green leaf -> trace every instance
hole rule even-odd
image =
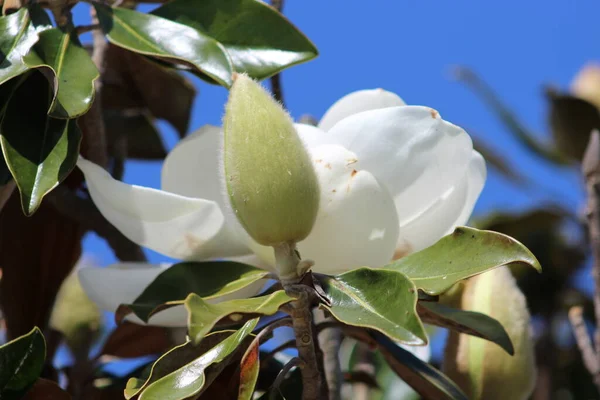
[[[240,376],[238,400],[252,400],[259,373],[260,367],[259,350],[260,342],[257,337],[247,349],[240,363]]]
[[[236,72],[246,72],[252,77],[260,80],[273,75],[288,67],[313,59],[319,54],[312,42],[307,38],[282,15],[261,1],[253,0],[207,0],[199,2],[195,0],[174,0],[154,10],[152,14],[193,27],[205,33],[223,45],[231,57]]]
[[[423,250],[400,259],[384,267],[386,269],[390,269],[401,272],[414,282],[416,286],[431,295],[438,295],[444,292],[459,281],[497,267],[510,264],[522,264],[530,266],[541,272],[541,266],[536,258],[526,247],[516,240],[508,236],[496,232],[479,230],[467,227],[459,227],[451,234],[446,236],[433,245]]]
[[[213,364],[221,363],[222,365],[226,359],[235,352],[238,347],[248,336],[256,326],[258,322],[258,318],[249,321],[241,328],[212,348],[195,359],[172,372],[151,383],[143,389],[138,400],[182,400],[187,399],[200,393],[206,382],[205,370]],[[168,355],[165,355],[154,364],[153,371],[159,362]],[[191,346],[190,341],[188,343],[178,347]]]
[[[428,339],[421,322],[416,312],[416,306],[418,297],[416,287],[406,276],[396,271],[365,268],[359,268],[334,277],[318,275],[319,280],[326,294],[330,301],[330,305],[321,304],[321,307],[330,311],[336,319],[346,324],[378,330],[396,341],[412,345],[422,345],[427,343]]]
[[[427,363],[422,361],[414,355],[398,346],[391,340],[387,337],[377,332],[371,332],[370,335],[376,342],[381,353],[394,372],[425,399],[448,400],[469,400],[466,396],[455,383],[442,373]]]
[[[88,53],[82,46],[75,32],[65,32],[57,28],[52,28],[39,33],[39,40],[22,60],[30,68],[48,68],[54,77],[53,85],[55,94],[47,114],[55,118],[75,118],[85,113],[91,106],[95,94],[94,81],[99,77],[99,73]]]
[[[5,344],[0,347],[0,397],[4,400],[19,400],[37,380],[42,370],[46,355],[46,347],[44,337],[39,329],[36,326],[32,331]]]
[[[117,321],[121,321],[128,313],[133,312],[143,320],[147,321],[156,309],[166,303],[185,300],[191,292],[205,299],[213,299],[239,290],[267,276],[269,272],[246,264],[230,261],[208,261],[206,262],[184,262],[173,265],[157,276],[154,280],[133,303],[118,308],[116,315]]]
[[[52,98],[50,88],[46,79],[40,72],[35,71],[16,79],[9,93],[3,90],[0,97],[7,100],[3,109],[3,117],[0,123],[0,144],[8,167],[20,191],[23,210],[26,215],[31,215],[37,210],[43,197],[66,178],[75,165],[79,152],[81,133],[75,120],[57,119],[47,116],[46,112]]]
[[[203,32],[182,24],[177,23],[157,16],[117,7],[113,8],[94,2],[100,24],[110,42],[120,47],[136,52],[174,63],[184,64],[203,74],[207,75],[222,85],[227,87],[231,86],[233,69],[230,59],[224,47]]]
[[[34,6],[29,9],[23,8],[12,14],[6,16],[0,17],[0,85],[9,80],[27,71],[30,68],[23,62],[22,58],[27,54],[30,49],[38,40],[38,33],[52,25],[44,9]]]
[[[422,301],[418,303],[418,309],[421,319],[426,323],[454,330],[474,336],[486,339],[497,344],[505,350],[509,355],[514,355],[514,348],[511,340],[508,334],[500,322],[482,313],[455,309],[436,302],[428,302]]]
[[[286,304],[294,299],[286,294],[282,289],[269,295],[246,299],[238,299],[226,301],[215,304],[211,304],[205,301],[199,296],[193,293],[188,296],[184,303],[188,313],[188,334],[193,343],[199,343],[204,337],[215,325],[220,320],[230,315],[242,314],[259,315],[272,315],[276,313],[282,305]],[[176,304],[180,302],[174,302],[170,304]]]

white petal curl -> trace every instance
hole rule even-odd
[[[97,304],[100,309],[114,313],[120,304],[132,303],[159,274],[171,266],[167,264],[155,265],[143,263],[122,263],[112,265],[104,268],[94,267],[81,268],[77,273],[82,286],[90,299]],[[183,306],[177,306],[160,312],[151,317],[148,323],[150,325],[173,327],[185,327],[187,323],[187,312]],[[259,293],[266,282],[261,280],[233,293],[223,296],[208,300],[208,302],[213,303],[234,299],[251,297]],[[125,319],[138,324],[146,324],[132,313]]]
[[[444,236],[451,233],[458,226],[464,225],[468,220],[484,185],[487,173],[484,159],[478,152],[472,151],[468,168],[464,175],[445,193],[441,196],[427,209],[410,221],[401,222],[400,233],[396,257],[419,251],[432,245]]]
[[[131,185],[115,180],[102,168],[80,157],[77,164],[84,174],[92,199],[105,218],[133,242],[171,257],[186,260],[202,260],[210,258],[219,258],[246,254],[248,250],[238,245],[238,241],[227,224],[219,205],[214,201],[186,197],[154,189]]]
[[[371,90],[362,90],[351,93],[341,98],[328,109],[322,118],[319,124],[319,128],[326,131],[333,127],[336,123],[349,116],[360,112],[377,109],[401,106],[406,104],[400,97],[393,93],[380,89],[373,89]]]

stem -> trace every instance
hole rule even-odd
[[[321,382],[321,376],[314,337],[314,329],[312,315],[312,288],[306,285],[299,284],[303,276],[298,274],[302,264],[294,243],[285,243],[274,247],[276,263],[282,285],[288,294],[296,298],[291,304],[290,310],[299,358],[302,360],[302,377],[303,387],[302,400],[316,400],[320,398]]]
[[[341,400],[341,388],[343,381],[343,376],[340,363],[339,352],[343,336],[341,330],[335,325],[337,321],[331,317],[326,316],[321,310],[316,310],[316,321],[321,323],[316,326],[320,346],[323,352],[323,367],[328,389],[328,396],[329,400]],[[323,325],[329,322],[332,324],[329,329],[323,329]]]
[[[572,309],[569,314],[586,367],[592,376],[597,387],[600,392],[600,358],[598,354],[600,347],[600,134],[595,129],[592,133],[582,161],[582,170],[586,180],[587,198],[587,215],[589,235],[591,243],[594,262],[592,272],[594,280],[594,295],[593,299],[596,319],[595,343],[595,352],[592,348],[591,341],[587,334],[581,313],[581,309]]]

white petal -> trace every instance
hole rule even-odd
[[[206,199],[221,203],[224,199],[222,191],[219,169],[219,154],[222,137],[222,129],[211,125],[206,125],[183,139],[171,150],[165,159],[162,170],[162,190],[188,197]]]
[[[470,216],[476,201],[483,188],[486,177],[486,168],[484,159],[478,152],[472,151],[468,169],[461,179],[442,196],[435,201],[430,207],[412,220],[401,224],[400,231],[400,237],[398,245],[397,256],[403,255],[421,250],[432,245],[444,236],[452,232],[456,226],[464,225]]]
[[[247,254],[247,249],[241,246],[227,225],[219,205],[213,201],[186,197],[154,189],[131,185],[115,180],[102,168],[80,157],[77,164],[84,174],[91,197],[105,218],[133,242],[171,257],[189,260],[197,260]]]
[[[140,263],[121,263],[102,268],[94,267],[82,268],[77,272],[82,286],[89,298],[103,310],[114,312],[120,304],[132,303],[159,274],[171,266],[167,264],[155,265]],[[158,313],[150,318],[148,325],[176,327],[184,327],[187,323],[187,312],[183,306],[177,306]],[[226,300],[251,297],[257,294],[264,285],[264,281],[258,281],[236,292],[210,300],[208,302],[215,303]],[[139,318],[131,314],[127,316],[127,320],[140,324],[145,324]]]
[[[312,148],[330,142],[330,140],[328,137],[328,133],[316,127],[309,125],[297,123],[294,125],[298,134],[307,148]]]
[[[322,118],[319,124],[319,128],[326,131],[333,127],[336,123],[349,116],[355,114],[365,111],[390,107],[402,106],[406,104],[400,97],[393,93],[380,89],[374,89],[372,90],[362,90],[351,93],[345,96],[340,99],[330,107]]]
[[[326,145],[310,150],[314,162],[321,189],[320,207],[315,225],[309,236],[297,246],[303,258],[315,260],[314,272],[337,273],[361,266],[379,267],[388,262],[392,257],[397,240],[399,223],[393,200],[386,188],[368,171],[356,169],[354,162],[356,155],[340,146]]]
[[[410,219],[429,207],[437,199],[449,190],[459,177],[464,175],[471,156],[472,142],[466,131],[441,119],[437,111],[430,108],[417,106],[404,106],[363,112],[344,119],[333,127],[328,133],[335,142],[356,153],[361,167],[370,172],[386,185],[394,197],[401,222]]]

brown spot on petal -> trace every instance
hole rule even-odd
[[[334,189],[333,188],[332,193],[336,193],[336,189]]]
[[[332,169],[332,167],[330,163],[326,163],[324,167],[328,169]]]
[[[321,159],[316,159],[315,162],[318,163],[322,163],[323,160]]]
[[[404,242],[403,244],[397,246],[397,247],[394,253],[393,258],[394,261],[402,258],[408,255],[412,252],[412,248],[408,243]]]
[[[353,171],[351,173],[351,177],[354,177],[358,172],[357,170],[353,169]]]
[[[346,165],[348,166],[357,162],[358,162],[358,159],[354,158],[350,159],[349,160],[348,158],[347,163]]]
[[[439,114],[437,110],[433,109],[430,109],[431,116],[434,120],[435,119],[439,118]]]

